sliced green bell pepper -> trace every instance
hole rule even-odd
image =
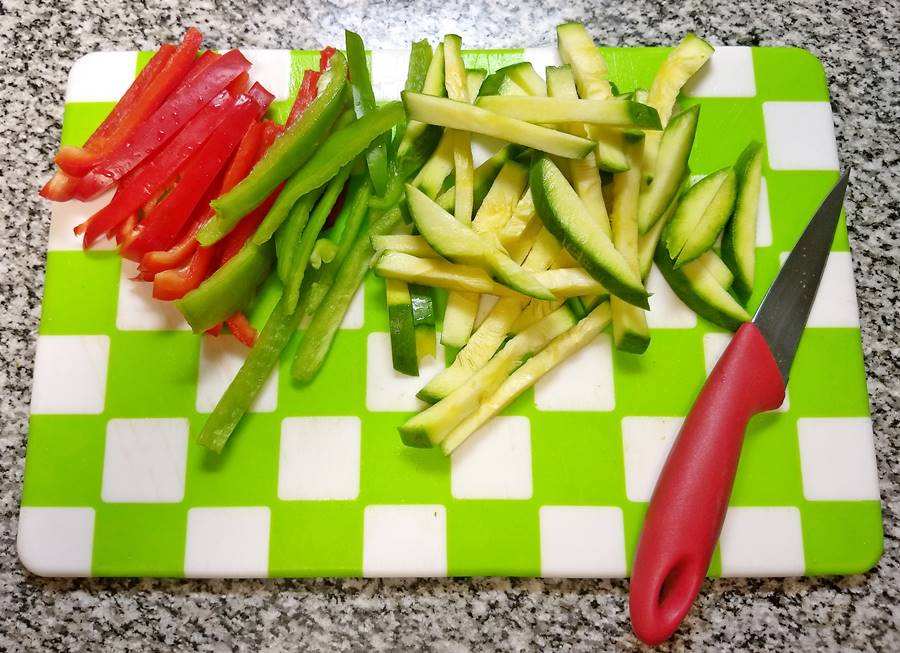
[[[348,30],[345,34],[346,47],[354,109],[358,119],[373,112],[377,107],[368,67],[365,47],[362,39],[359,34]],[[387,187],[388,177],[388,147],[390,139],[390,134],[384,134],[375,138],[366,155],[366,161],[376,195],[383,195]]]

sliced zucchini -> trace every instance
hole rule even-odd
[[[530,183],[536,209],[545,226],[586,270],[614,294],[629,302],[648,309],[648,295],[637,275],[589,213],[581,200],[556,166],[546,157],[540,157],[532,164]]]
[[[531,63],[525,61],[509,65],[501,68],[487,78],[482,86],[481,96],[494,95],[524,95],[541,96],[546,94],[544,81],[537,73]]]
[[[452,290],[448,294],[441,334],[441,343],[445,346],[459,349],[465,346],[472,333],[479,306],[480,296],[476,293]]]
[[[417,394],[418,398],[429,403],[436,403],[465,383],[474,374],[485,365],[501,346],[506,338],[512,325],[521,313],[527,299],[516,297],[503,297],[496,303],[486,318],[468,340],[464,347],[459,351],[452,364],[440,372],[424,387]]]
[[[520,152],[522,148],[518,146],[508,144],[495,153],[476,168],[474,174],[474,187],[473,191],[474,211],[478,210],[500,171],[506,162],[514,159]],[[446,211],[453,212],[455,204],[455,187],[452,185],[439,195],[436,201]]]
[[[510,254],[511,258],[518,262],[523,261],[531,247],[534,238],[542,227],[539,219],[536,215],[530,188],[527,188],[515,207],[512,215],[500,232],[499,237],[500,243]]]
[[[700,106],[696,105],[672,117],[662,135],[656,159],[656,173],[651,183],[647,187],[646,176],[639,203],[638,214],[640,233],[646,233],[655,224],[677,194],[687,169],[688,161],[693,144],[699,116]],[[645,155],[647,151],[647,139],[645,138]]]
[[[452,131],[445,130],[432,155],[420,170],[411,183],[430,197],[436,197],[448,176],[453,171],[454,161],[454,139]]]
[[[409,289],[406,282],[395,279],[385,279],[386,291],[393,368],[400,373],[412,376],[418,376],[419,372],[416,350],[416,341]]]
[[[557,26],[558,47],[561,57],[565,63],[572,67],[579,95],[585,99],[605,100],[611,98],[614,94],[609,78],[606,62],[583,25],[579,23],[568,23]],[[598,164],[602,169],[614,172],[626,171],[628,165],[624,150],[624,141],[621,132],[592,126],[589,130],[590,137],[597,142],[595,155]]]
[[[377,261],[373,268],[375,274],[384,278],[392,278],[423,285],[490,295],[515,296],[519,294],[496,282],[480,267],[451,263],[442,259],[432,259],[420,258],[399,252],[385,251]]]
[[[432,57],[421,92],[428,95],[442,96],[446,94],[444,79],[444,46],[442,42],[436,47]],[[418,138],[423,135],[428,125],[423,122],[410,120],[407,125],[398,149],[398,156],[404,157]]]
[[[487,77],[487,73],[485,69],[466,69],[466,83],[468,94],[470,101],[479,96],[481,86],[486,78]]]
[[[674,109],[678,94],[685,83],[703,66],[713,53],[713,47],[701,38],[689,33],[681,41],[669,54],[659,69],[649,90],[648,103],[657,110],[663,127],[667,125]],[[651,133],[647,137],[644,155],[645,179],[652,180],[666,166],[665,162],[658,161],[658,155],[661,145],[660,135]]]
[[[737,178],[737,194],[734,213],[726,225],[722,242],[722,259],[734,275],[734,289],[741,301],[747,301],[752,293],[754,282],[757,222],[762,170],[762,147],[760,143],[751,142],[739,157],[735,167]]]
[[[675,270],[663,243],[659,244],[655,256],[655,263],[672,289],[687,306],[700,316],[728,330],[734,331],[751,318],[744,308],[724,289],[700,261],[692,261]]]
[[[474,183],[474,166],[471,147],[471,137],[468,131],[460,131],[454,130],[452,134],[453,138],[453,154],[455,181],[454,216],[462,223],[471,223],[474,201],[473,195]],[[450,34],[444,37],[445,73],[445,82],[449,99],[465,103],[470,102],[466,72],[461,53],[461,39],[458,35]]]
[[[409,184],[407,190],[407,197],[412,218],[418,229],[435,251],[447,258],[461,262],[484,266],[500,281],[516,291],[540,299],[553,299],[554,295],[517,264],[501,249],[481,237],[470,227],[461,223],[447,213],[420,191]]]
[[[601,179],[598,173],[595,154],[591,153],[583,159],[573,159],[569,161],[569,170],[573,187],[599,225],[607,235],[611,236],[608,214],[602,191]],[[554,98],[578,99],[573,73],[569,65],[557,67],[548,67],[546,73],[548,94]],[[586,126],[579,123],[573,123],[567,126],[569,133],[578,136],[587,135]]]
[[[579,321],[570,329],[558,336],[516,370],[483,402],[444,437],[440,444],[443,453],[448,456],[484,424],[499,413],[526,390],[559,364],[592,342],[606,328],[610,320],[610,310],[608,304],[602,304],[593,309],[589,315]]]
[[[568,99],[549,97],[509,96],[488,96],[476,99],[476,106],[513,118],[533,123],[552,123],[556,124],[578,122],[617,128],[637,128],[649,130],[660,130],[661,126],[656,110],[651,107],[635,102],[621,100],[614,98],[604,100]]]
[[[614,181],[614,201],[611,214],[612,239],[615,246],[625,259],[634,273],[640,275],[637,212],[639,195],[641,184],[641,160],[642,142],[630,142],[625,145],[630,170],[616,175]],[[643,353],[649,345],[650,335],[645,312],[641,308],[625,302],[617,297],[610,297],[613,331],[613,340],[617,349],[631,353]]]
[[[416,284],[409,286],[415,332],[416,349],[417,357],[419,361],[428,356],[434,357],[436,353],[436,320],[433,289]]]
[[[593,295],[608,296],[609,294],[605,287],[583,269],[579,267],[568,267],[566,268],[556,268],[534,273],[535,278],[539,280],[547,287],[552,289],[555,296],[561,298],[577,297],[587,295]]]
[[[696,260],[706,268],[706,270],[710,273],[720,286],[727,290],[732,287],[734,279],[734,275],[721,258],[712,250],[708,250]]]
[[[638,242],[640,269],[642,281],[646,282],[652,267],[655,252],[664,229],[673,215],[678,203],[678,196],[690,187],[690,175],[686,174],[676,194],[662,215],[646,233],[640,236]]]
[[[569,158],[583,158],[595,147],[593,141],[496,114],[472,105],[443,98],[436,98],[404,91],[402,96],[409,118],[454,129],[469,131],[516,143],[552,154]]]
[[[510,328],[510,334],[516,334],[520,333],[546,316],[564,304],[563,300],[546,301],[540,300],[531,300],[523,309],[519,316]]]
[[[676,268],[697,258],[712,247],[733,210],[736,193],[736,178],[734,169],[729,167],[714,172],[693,185],[680,199],[677,207],[663,235],[667,250]]]
[[[526,358],[575,325],[576,319],[567,307],[562,307],[513,338],[483,367],[466,382],[440,401],[411,418],[398,428],[404,443],[410,446],[427,446],[440,443],[446,435],[469,414],[477,409],[514,370],[524,362]]]
[[[528,95],[527,91],[514,81],[513,81],[504,68],[501,68],[486,78],[479,89],[479,96],[500,95]]]
[[[561,252],[565,251],[556,237],[546,228],[542,227],[540,231],[535,238],[531,249],[522,264],[526,270],[535,271],[542,271],[547,269],[557,263]]]
[[[439,256],[421,235],[391,234],[387,235],[376,236],[372,238],[372,245],[376,252],[390,250],[423,258],[438,258]]]
[[[515,161],[507,161],[504,165],[484,199],[473,221],[472,227],[477,233],[495,238],[511,218],[528,183],[528,169],[523,165]]]

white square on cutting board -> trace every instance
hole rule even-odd
[[[697,316],[690,308],[686,306],[670,287],[654,263],[647,279],[646,287],[651,296],[649,297],[650,311],[646,313],[648,325],[652,328],[670,328],[689,329],[695,327],[697,323]]]
[[[402,50],[387,49],[387,50],[372,50],[370,60],[371,78],[375,99],[379,101],[387,101],[399,99],[401,93],[404,89],[408,72],[409,60],[410,53],[408,49]]]
[[[608,334],[600,334],[594,341],[561,363],[537,382],[534,389],[535,404],[539,411],[610,411],[615,408],[615,394],[613,376],[611,341]]]
[[[646,417],[628,416],[621,421],[625,475],[626,496],[632,502],[649,502],[665,461],[684,420],[680,417],[664,417],[650,416]]]
[[[196,408],[199,413],[208,413],[212,411],[246,359],[249,349],[230,334],[224,332],[217,337],[202,334],[197,386]],[[272,412],[277,408],[279,370],[277,364],[270,373],[260,392],[250,407],[249,412]]]
[[[276,100],[289,99],[290,93],[291,54],[289,50],[269,49],[265,50],[255,49],[245,49],[240,50],[252,64],[249,73],[252,81],[259,83],[275,96]]]
[[[190,330],[189,326],[173,302],[155,300],[152,295],[153,283],[133,279],[137,274],[137,263],[123,258],[121,264],[120,279],[116,320],[116,328],[123,331],[157,331]]]
[[[100,414],[104,411],[109,358],[110,338],[104,335],[81,336],[39,335],[37,341],[34,368],[31,407],[32,414]]]
[[[188,510],[185,551],[184,572],[185,577],[203,578],[224,577],[265,577],[268,573],[268,559],[270,524],[270,509],[266,507],[200,507]]]
[[[532,64],[537,74],[544,78],[546,74],[546,68],[549,66],[560,66],[563,62],[556,47],[539,47],[537,48],[525,48],[523,52],[523,60]]]
[[[752,97],[756,95],[755,75],[751,48],[742,46],[716,46],[712,55],[706,63],[684,86],[685,95],[696,97]]]
[[[541,560],[541,577],[624,577],[626,572],[626,562],[623,513],[620,507],[594,506],[542,506],[539,511]]]
[[[851,256],[849,252],[830,252],[823,272],[818,291],[808,318],[807,327],[836,328],[859,328],[859,316]],[[783,265],[790,253],[782,251],[779,262]]]
[[[420,410],[428,405],[416,398],[416,393],[423,387],[439,372],[444,369],[444,348],[438,343],[435,357],[427,357],[419,363],[419,376],[409,376],[394,370],[392,362],[390,337],[389,333],[375,332],[369,334],[367,340],[366,387],[366,406],[369,411],[378,412],[405,411]]]
[[[831,108],[829,102],[763,102],[763,110],[768,160],[771,168],[777,170],[839,170],[839,162]]]
[[[106,51],[108,52],[94,52],[83,56],[74,63],[69,74],[65,99],[65,103],[88,102],[117,102],[135,80],[137,65],[137,52]]]
[[[20,509],[17,539],[17,552],[22,565],[30,572],[40,576],[89,576],[91,572],[95,515],[94,509],[87,507],[37,507],[25,506]]]
[[[408,577],[421,576],[426,577],[445,576],[447,571],[446,512],[444,505],[368,505],[364,514],[363,575],[367,577]]]
[[[719,540],[722,574],[726,577],[751,577],[758,576],[775,577],[802,576],[805,570],[805,562],[800,511],[795,507],[729,507],[726,514]]]
[[[800,418],[797,425],[804,498],[811,501],[853,501],[878,500],[880,496],[871,420],[866,417],[833,417],[829,418]]]
[[[530,422],[526,416],[500,416],[491,420],[465,441],[451,456],[451,491],[454,498],[461,499],[529,499],[532,495],[532,468]]]
[[[73,200],[51,203],[51,220],[48,239],[48,251],[80,251],[84,248],[82,238],[74,233],[74,228],[86,220],[110,202],[115,194],[115,190],[111,190],[94,199],[87,202]],[[117,247],[114,240],[103,238],[91,245],[91,250],[113,250]]]
[[[107,424],[103,464],[101,498],[105,503],[174,503],[183,500],[184,492],[189,426],[187,419],[141,419],[112,419]]]
[[[361,420],[355,416],[342,417],[305,417],[287,418],[282,421],[279,457],[278,482],[278,498],[282,500],[351,500],[359,496],[360,480]]]

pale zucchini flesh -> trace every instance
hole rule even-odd
[[[735,167],[737,175],[737,194],[734,213],[726,225],[722,242],[722,258],[734,275],[734,289],[739,298],[746,302],[752,293],[754,284],[757,220],[761,188],[762,164],[763,153],[761,144],[754,142],[749,145],[740,156]]]
[[[721,287],[728,289],[732,286],[734,279],[734,275],[725,263],[713,250],[708,250],[696,260],[703,265]]]
[[[398,252],[385,251],[377,261],[373,268],[375,274],[384,278],[393,278],[423,285],[467,292],[505,296],[515,296],[519,294],[493,280],[481,267],[457,264],[439,258],[433,259],[421,258]]]
[[[377,252],[381,252],[387,250],[403,253],[422,258],[438,258],[439,256],[421,235],[390,234],[386,235],[376,236],[372,238],[373,249]]]
[[[394,278],[385,280],[393,368],[400,373],[413,376],[418,376],[418,360],[416,352],[416,341],[411,302],[409,290],[406,282]]]
[[[487,96],[478,99],[475,105],[512,118],[533,123],[549,123],[560,124],[577,122],[604,126],[614,128],[635,128],[647,130],[660,130],[661,126],[657,112],[652,107],[636,102],[612,98],[604,100],[572,99],[549,97],[507,96]]]
[[[683,179],[679,190],[662,215],[647,232],[639,237],[639,255],[640,269],[642,281],[646,282],[651,270],[656,249],[665,228],[677,208],[678,198],[678,193],[685,191],[690,187],[690,175],[688,174]]]
[[[409,118],[454,129],[468,131],[490,136],[566,158],[583,158],[594,148],[594,142],[580,137],[503,116],[472,105],[443,98],[436,98],[404,91],[402,96]]]
[[[594,341],[610,322],[610,310],[608,304],[601,304],[592,310],[590,314],[577,322],[575,326],[553,339],[546,347],[535,354],[503,381],[493,394],[479,405],[477,409],[463,420],[445,436],[440,445],[443,453],[448,456],[490,419],[498,414],[526,390],[558,365]]]
[[[441,342],[445,347],[460,348],[464,346],[472,333],[479,304],[479,294],[463,291],[451,291],[448,295],[443,321],[443,327],[441,333]]]
[[[422,93],[429,95],[443,96],[445,92],[443,43],[436,47],[427,71],[423,86]],[[410,120],[407,124],[400,144],[398,148],[398,156],[403,157],[410,149],[415,141],[423,135],[428,126],[426,123]]]
[[[445,179],[451,174],[454,164],[454,139],[452,131],[445,130],[434,152],[412,181],[412,185],[420,189],[429,197],[436,197],[444,183]]]

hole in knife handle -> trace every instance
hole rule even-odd
[[[665,623],[677,627],[692,604],[694,597],[698,593],[700,583],[697,579],[697,574],[691,573],[692,567],[689,560],[683,559],[674,564],[662,580],[657,599],[657,605],[660,614]]]

